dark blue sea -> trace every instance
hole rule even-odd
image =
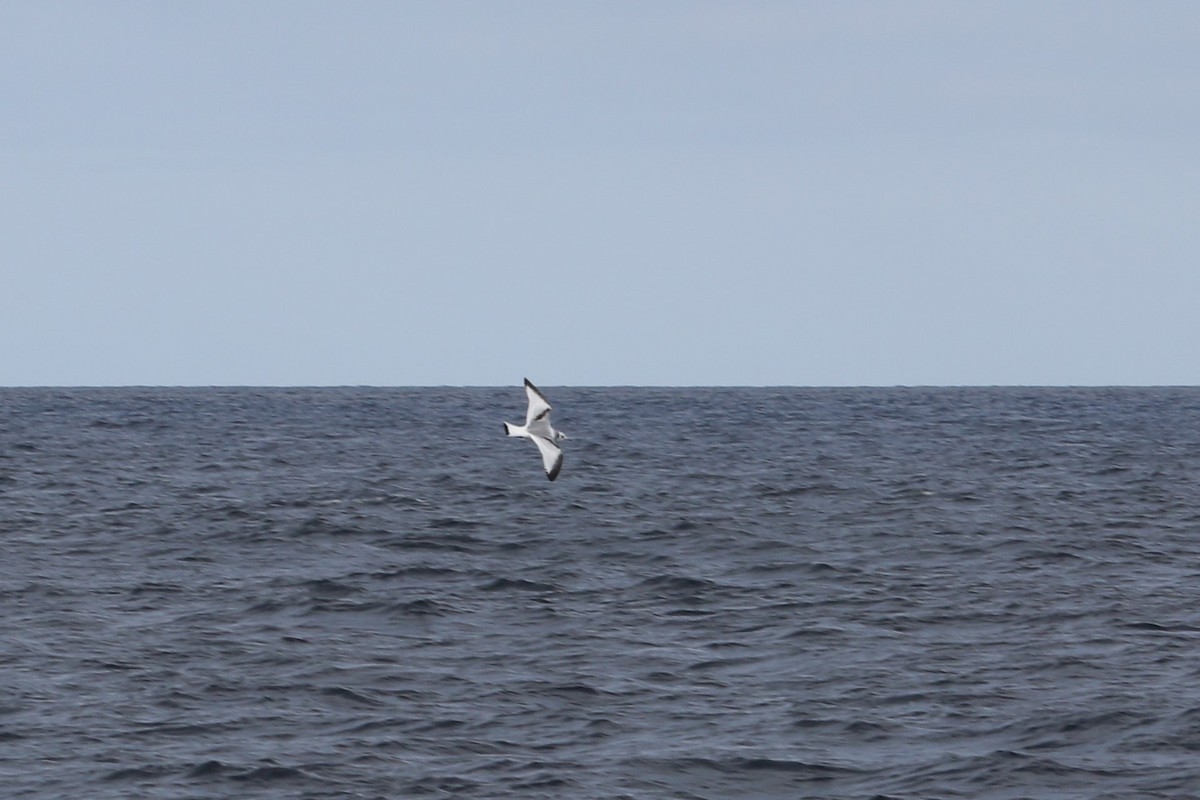
[[[1200,388],[543,389],[555,406],[554,424],[569,434],[561,477],[549,483],[532,442],[504,437],[501,421],[523,422],[525,394],[519,385],[501,388],[368,388],[0,389],[0,796],[7,798],[340,798],[705,798],[1200,798]]]

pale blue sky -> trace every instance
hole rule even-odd
[[[0,385],[249,384],[503,385],[690,384],[1198,384],[1200,375],[1200,2],[382,2],[278,0],[169,3],[0,0]]]

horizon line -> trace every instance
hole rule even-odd
[[[829,384],[767,383],[760,384],[744,383],[650,383],[642,384],[626,383],[560,384],[540,382],[544,385],[562,388],[729,389],[929,389],[1002,388],[1025,389],[1052,388],[1104,389],[1125,388],[1200,388],[1200,384],[1168,383],[887,383]],[[442,388],[465,389],[498,389],[521,385],[517,383],[489,384],[446,383],[432,384],[384,384],[380,383],[300,384],[265,383],[261,384],[238,383],[152,384],[147,383],[111,384],[55,384],[0,384],[0,390],[33,389],[438,389]]]

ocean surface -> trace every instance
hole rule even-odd
[[[466,389],[0,389],[0,796],[7,798],[425,798],[1200,798],[1200,388],[723,389],[543,388],[568,439],[562,476],[548,483],[532,442],[504,437],[501,421],[523,421],[525,393],[519,387]]]

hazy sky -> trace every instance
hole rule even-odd
[[[1200,384],[1200,2],[702,2],[473,2],[0,0],[0,385],[247,384],[505,385],[694,384]]]

